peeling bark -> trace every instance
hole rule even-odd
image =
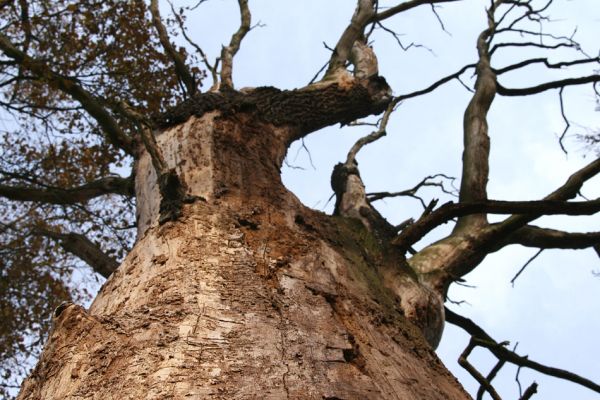
[[[323,214],[306,208],[280,183],[279,170],[292,129],[265,123],[242,113],[228,117],[214,111],[157,135],[166,164],[187,182],[188,193],[205,199],[185,206],[178,221],[158,224],[160,192],[149,155],[143,155],[138,164],[136,184],[140,233],[136,246],[102,288],[89,310],[70,304],[58,315],[49,342],[37,367],[23,385],[19,399],[133,398],[158,399],[208,398],[397,399],[404,398],[469,399],[452,375],[445,369],[425,339],[433,341],[440,333],[439,299],[421,285],[389,243],[374,236],[355,219]],[[433,318],[438,325],[432,334]]]

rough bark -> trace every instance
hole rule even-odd
[[[149,399],[218,398],[387,399],[465,399],[470,398],[436,356],[427,341],[439,340],[444,312],[438,296],[422,286],[393,245],[373,235],[357,219],[328,215],[305,208],[281,183],[279,169],[290,140],[303,134],[306,128],[275,123],[247,112],[227,113],[217,107],[156,136],[168,167],[176,170],[189,193],[199,200],[184,206],[179,220],[159,224],[160,190],[149,154],[143,154],[137,164],[136,182],[139,228],[139,241],[118,270],[108,279],[88,311],[74,304],[57,309],[54,329],[39,363],[22,387],[19,399]]]

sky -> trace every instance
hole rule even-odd
[[[537,250],[513,245],[489,256],[477,269],[466,277],[469,287],[452,286],[449,295],[452,300],[465,303],[448,307],[480,324],[497,341],[510,340],[512,348],[518,342],[518,352],[547,365],[569,370],[600,383],[600,354],[597,337],[600,330],[600,278],[592,274],[600,271],[600,261],[593,250],[571,251],[546,250],[530,264],[512,287],[510,279]],[[521,98],[496,98],[489,115],[491,143],[489,198],[503,200],[538,200],[565,182],[568,176],[596,156],[575,136],[600,126],[600,113],[590,86],[564,89],[565,111],[572,125],[564,142],[569,154],[562,152],[557,140],[564,128],[557,91]],[[355,0],[249,0],[254,23],[261,23],[246,36],[234,64],[234,81],[237,88],[271,85],[288,89],[305,86],[330,57],[324,43],[332,48],[354,12]],[[427,175],[439,173],[460,177],[462,147],[462,115],[471,95],[455,80],[431,94],[402,103],[391,118],[387,136],[361,150],[357,159],[368,192],[401,190],[412,187]],[[428,6],[413,10],[386,21],[386,26],[396,31],[403,45],[417,44],[404,52],[392,36],[377,30],[372,37],[381,72],[397,95],[420,89],[476,60],[475,40],[486,23],[484,8],[489,1],[467,0],[437,8],[445,30]],[[334,127],[326,128],[291,146],[282,175],[284,182],[307,206],[327,212],[332,211],[330,173],[334,164],[343,160],[355,140],[371,132],[370,127]],[[189,34],[213,60],[240,23],[236,0],[209,0],[188,15]],[[600,10],[597,0],[558,0],[543,31],[570,36],[577,26],[576,38],[591,55],[598,54]],[[523,390],[534,380],[540,384],[536,398],[544,399],[596,399],[600,396],[573,383],[549,378],[525,369],[519,372]],[[437,353],[473,396],[479,385],[455,362],[470,338],[459,329],[448,324]],[[418,215],[423,210],[417,201],[406,198],[376,202],[377,207],[393,224]],[[577,231],[598,231],[600,216],[541,218],[537,225]],[[500,79],[506,87],[528,86],[566,76],[562,70],[549,75],[545,70],[532,68]],[[493,383],[504,399],[519,398],[515,366],[505,366]],[[498,52],[494,66],[498,67],[540,54],[522,50]],[[485,375],[496,361],[482,349],[476,349],[469,360]],[[600,179],[596,178],[585,186],[583,192],[588,198],[600,197]],[[417,245],[418,249],[449,231],[444,226]],[[434,190],[424,190],[423,198],[453,199]],[[572,59],[578,54],[555,51],[551,60]],[[589,74],[589,70],[580,69],[570,73],[576,76]],[[398,1],[380,1],[381,6],[395,5]],[[472,82],[470,75],[464,75],[466,82]]]

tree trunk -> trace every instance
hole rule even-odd
[[[159,225],[160,196],[150,158],[146,153],[137,161],[136,184],[138,211],[138,242],[117,271],[106,282],[89,310],[72,304],[56,309],[54,329],[39,363],[23,386],[18,399],[254,399],[469,399],[457,380],[445,369],[423,336],[429,323],[441,327],[440,316],[424,307],[410,307],[412,293],[418,285],[400,255],[357,220],[340,216],[329,216],[306,208],[281,184],[280,169],[288,144],[302,133],[295,127],[258,120],[245,112],[207,111],[157,135],[157,141],[170,168],[175,168],[195,202],[184,205],[180,219]]]

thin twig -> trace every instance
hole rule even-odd
[[[570,123],[568,119],[565,114],[564,104],[563,99],[563,93],[564,87],[561,87],[559,91],[560,108],[561,114],[562,117],[566,125],[559,139],[559,144],[562,150],[565,154],[569,154],[568,153],[563,144],[563,141],[570,127]]]
[[[510,282],[514,288],[514,284],[516,280],[530,263],[533,261],[542,253],[544,249],[540,249],[540,250],[536,252],[536,254],[529,259],[520,269],[511,280]]]

